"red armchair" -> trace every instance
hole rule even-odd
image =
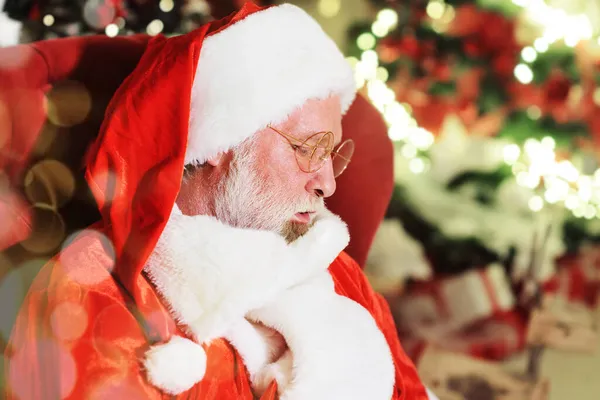
[[[105,36],[79,37],[48,41],[10,48],[0,49],[0,222],[0,251],[22,241],[32,233],[47,228],[49,219],[39,217],[40,205],[32,208],[30,203],[37,200],[37,180],[48,183],[53,177],[39,176],[29,170],[37,162],[49,159],[58,160],[72,172],[74,190],[65,204],[52,204],[52,208],[60,216],[64,234],[83,228],[99,219],[98,211],[83,176],[83,162],[85,151],[97,134],[108,102],[122,81],[134,68],[142,53],[149,38],[146,34],[127,37],[109,38]],[[337,192],[326,204],[348,223],[351,237],[348,253],[363,265],[376,230],[383,217],[390,198],[393,184],[393,163],[392,146],[386,134],[386,127],[379,113],[363,98],[359,96],[344,119],[344,135],[354,139],[357,146],[354,158],[347,171],[339,179]],[[78,123],[77,116],[70,115],[73,109],[86,112],[83,121],[74,125],[57,123],[56,118]],[[73,95],[64,81],[76,82],[87,89],[81,93]],[[41,197],[52,199],[52,193]]]

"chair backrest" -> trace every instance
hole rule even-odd
[[[135,67],[149,39],[145,34],[127,37],[109,38],[105,36],[94,36],[60,39],[9,48],[0,49],[0,221],[0,252],[19,241],[20,246],[13,246],[5,252],[18,262],[28,258],[27,254],[50,256],[57,250],[57,244],[71,232],[82,229],[98,220],[99,214],[83,176],[83,162],[86,149],[95,138],[102,122],[106,106],[119,85]],[[354,138],[357,145],[355,156],[347,171],[339,179],[337,192],[326,204],[348,223],[352,241],[347,251],[363,265],[376,230],[383,217],[391,195],[393,180],[392,146],[386,134],[386,127],[379,113],[363,98],[359,96],[344,119],[344,136]]]

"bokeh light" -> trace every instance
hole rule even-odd
[[[91,229],[86,229],[74,233],[68,236],[64,242],[59,256],[60,266],[71,280],[83,285],[91,285],[99,283],[106,279],[109,279],[115,262],[115,254],[113,245],[109,238],[101,232]],[[102,269],[88,267],[92,263],[97,265],[99,262],[103,267]],[[81,250],[85,247],[85,251]]]
[[[88,327],[88,316],[86,310],[79,304],[71,302],[65,302],[56,306],[51,315],[50,319],[50,323],[54,336],[58,339],[65,341],[72,341],[80,338]]]
[[[54,385],[44,385],[44,398],[53,399],[63,399],[68,397],[74,389],[78,375],[77,365],[70,351],[58,342],[48,339],[40,339],[33,343],[27,343],[27,346],[14,354],[9,363],[8,384],[10,389],[17,398],[22,400],[39,398],[36,391],[40,386],[41,382],[32,383],[31,379],[36,378],[22,372],[31,370],[31,365],[34,361],[44,373],[44,381],[58,383]],[[31,354],[37,356],[35,360],[30,359]],[[32,348],[36,351],[30,352]]]
[[[43,24],[48,27],[52,26],[54,24],[55,20],[54,16],[50,14],[48,14],[43,17]]]
[[[83,17],[86,23],[91,27],[98,30],[104,30],[107,25],[113,22],[116,16],[116,11],[113,0],[87,0],[84,6],[83,13]]]
[[[70,127],[82,123],[88,116],[92,106],[92,99],[90,94],[83,84],[75,81],[64,81],[54,85],[47,95],[47,115],[49,120],[54,124],[61,127]]]
[[[36,204],[40,203],[48,205],[55,209],[59,208],[66,204],[72,197],[75,191],[75,179],[72,173],[68,167],[62,163],[56,160],[47,159],[39,162],[29,169],[25,176],[24,185],[26,196],[32,204]]]
[[[21,242],[21,245],[28,251],[34,254],[49,254],[59,247],[66,234],[66,225],[61,215],[52,207],[46,204],[38,203],[31,208],[33,224],[34,228],[28,238]]]
[[[171,12],[174,8],[174,0],[160,0],[159,5],[159,7],[161,11],[166,13]]]
[[[163,31],[164,27],[164,23],[160,20],[159,19],[155,19],[149,23],[146,30],[148,34],[149,35],[154,36],[159,34]]]
[[[115,37],[118,35],[119,31],[119,27],[117,24],[113,23],[110,24],[105,27],[105,34],[109,37]]]
[[[332,18],[336,16],[339,12],[341,8],[341,0],[319,0],[317,6],[318,11],[323,17],[328,18]]]

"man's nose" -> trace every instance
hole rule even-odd
[[[316,172],[311,180],[306,184],[306,189],[310,194],[320,198],[327,198],[334,194],[336,189],[336,185],[331,158],[329,158],[321,168]]]

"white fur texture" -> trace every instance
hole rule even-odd
[[[149,381],[154,385],[169,394],[178,394],[189,389],[203,378],[206,368],[206,354],[202,346],[186,338],[178,336],[173,336],[169,342],[154,346],[146,353],[143,363]]]
[[[352,70],[337,46],[323,31],[316,21],[300,8],[285,4],[254,13],[221,31],[206,38],[202,46],[192,90],[188,144],[184,163],[201,163],[220,152],[230,149],[270,123],[274,124],[283,120],[307,100],[337,94],[340,98],[343,113],[347,110],[355,97],[356,90]]]
[[[242,349],[245,351],[240,354],[249,373],[252,382],[259,381],[264,374],[263,368],[268,365],[277,361],[277,355],[284,352],[286,344],[284,340],[280,343],[280,339],[274,334],[274,331],[266,327],[254,324],[243,318],[229,330],[225,337],[236,349]],[[262,388],[265,391],[270,381]]]
[[[286,291],[273,302],[248,314],[249,319],[258,321],[277,330],[286,339],[290,352],[257,376],[256,386],[264,385],[271,378],[277,381],[281,400],[322,399],[371,400],[389,400],[392,396],[395,379],[395,371],[392,356],[387,342],[369,312],[352,300],[334,293],[332,278],[327,272],[321,272],[311,280]],[[241,355],[246,349],[237,348]]]
[[[281,236],[273,232],[233,228],[208,215],[184,216],[174,210],[144,270],[168,303],[176,320],[187,327],[195,339],[200,343],[208,342],[225,334],[232,325],[239,322],[248,311],[262,306],[273,299],[282,291],[305,280],[319,271],[325,271],[341,251],[347,246],[349,239],[347,228],[340,219],[332,214],[317,221],[308,233],[291,244],[287,244]]]
[[[282,400],[310,399],[387,400],[391,397],[394,385],[394,367],[390,350],[383,334],[368,311],[354,301],[335,293],[333,282],[327,268],[348,243],[347,229],[339,218],[329,213],[318,221],[307,234],[289,245],[280,236],[270,232],[232,228],[208,216],[183,216],[175,208],[145,270],[169,305],[173,316],[186,328],[197,343],[207,343],[218,337],[225,337],[240,354],[248,370],[255,392],[260,393],[266,389],[272,380],[276,380]],[[253,323],[258,322],[279,332],[290,347],[278,361],[273,356],[281,352],[281,342],[267,330]]]

